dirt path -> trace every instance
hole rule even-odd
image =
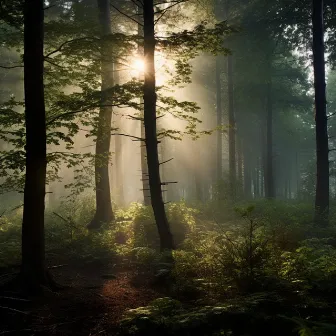
[[[85,336],[104,335],[115,335],[116,328],[126,310],[146,305],[160,294],[148,288],[145,279],[142,284],[134,285],[133,279],[134,271],[126,268],[117,270],[112,267],[93,267],[79,268],[69,265],[53,270],[55,278],[59,282],[63,281],[72,287],[57,293],[46,292],[44,296],[33,303],[22,304],[19,309],[22,313],[11,311],[5,312],[8,317],[6,326],[0,326],[0,335],[81,335]]]

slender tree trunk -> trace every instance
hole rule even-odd
[[[44,80],[43,76],[44,68],[43,43],[44,39],[44,1],[40,0],[26,0],[24,3],[24,84],[25,106],[26,141],[26,170],[24,192],[24,200],[22,230],[22,253],[21,278],[24,286],[29,290],[40,290],[42,286],[49,285],[50,281],[45,264],[45,248],[44,225],[46,170],[47,163],[46,156],[46,122],[44,96]]]
[[[144,30],[144,59],[146,67],[144,82],[144,114],[145,136],[149,179],[149,183],[151,198],[151,202],[160,239],[160,244],[161,250],[171,250],[174,248],[173,239],[170,229],[165,210],[162,194],[159,165],[158,146],[157,131],[156,102],[157,98],[156,91],[155,64],[155,48],[154,19],[154,7],[153,0],[145,0],[143,4]]]
[[[267,116],[266,137],[266,153],[265,176],[265,190],[266,194],[265,195],[267,199],[271,199],[275,198],[275,189],[273,171],[273,117],[272,90],[272,86],[271,79],[267,82],[266,105]]]
[[[296,189],[296,196],[298,200],[300,197],[300,169],[299,162],[298,151],[296,151],[295,156],[295,169]]]
[[[146,146],[141,143],[140,147],[141,163],[142,186],[143,188],[143,199],[144,199],[143,203],[146,207],[147,206],[151,205],[151,200],[149,182],[148,166],[147,161]],[[145,127],[142,121],[141,123],[141,138],[145,140]],[[140,100],[143,102],[143,99]]]
[[[141,141],[140,144],[140,148],[141,170],[143,194],[143,203],[146,207],[151,205],[150,193],[149,182],[148,171],[148,167],[146,153],[146,147]],[[145,130],[144,121],[141,120],[141,138],[145,140]],[[138,56],[141,60],[142,58],[144,53],[143,48],[139,43],[138,45]],[[141,36],[144,34],[142,25],[138,24],[138,35]],[[139,77],[140,80],[143,80],[143,73],[141,73]],[[140,14],[139,6],[136,6],[137,13]],[[143,104],[143,98],[140,98],[140,104]],[[142,116],[143,118],[143,113]]]
[[[284,182],[283,195],[285,200],[289,199],[288,198],[288,182],[287,178],[284,178]]]
[[[265,179],[267,168],[267,139],[266,135],[267,125],[267,120],[264,120],[260,122],[261,128],[261,155],[259,164],[260,166],[260,197],[264,197],[263,196],[268,194],[268,186]]]
[[[235,136],[236,132],[236,127],[234,109],[233,73],[233,62],[232,57],[230,54],[227,59],[228,77],[228,107],[229,129],[228,135],[229,139],[229,162],[230,194],[233,199],[237,198],[236,197],[236,140]]]
[[[243,159],[242,146],[242,142],[238,135],[237,136],[237,141],[236,139],[237,145],[237,183],[238,181],[237,189],[239,197],[241,197],[243,194]]]
[[[195,198],[196,200],[201,202],[204,198],[203,193],[202,173],[203,169],[202,160],[202,156],[200,150],[200,144],[193,140],[193,144],[192,144],[195,162],[199,162],[197,163],[199,164],[193,165],[194,172],[195,192]]]
[[[217,126],[220,128],[223,122],[222,99],[221,88],[221,72],[220,59],[218,55],[216,58],[216,104],[217,122]],[[222,154],[223,156],[222,139],[222,131],[221,129],[217,131],[217,182],[218,182],[222,179],[223,175],[222,176],[223,168],[223,161]]]
[[[114,214],[112,208],[109,173],[110,151],[111,132],[112,110],[110,95],[108,89],[114,86],[113,69],[113,64],[111,59],[112,49],[109,41],[106,40],[102,42],[101,63],[101,105],[99,115],[96,144],[95,161],[95,175],[96,197],[96,210],[94,218],[88,225],[89,229],[99,229],[103,223],[111,223],[114,219]],[[111,33],[110,0],[97,0],[99,14],[99,18],[101,26],[102,38],[108,37]]]
[[[243,143],[244,163],[243,170],[244,168],[244,197],[247,199],[251,198],[252,193],[251,190],[251,168],[250,159],[248,151],[246,147],[245,140]]]
[[[116,198],[116,202],[119,206],[123,206],[125,203],[124,193],[123,182],[123,154],[122,150],[123,146],[123,140],[122,136],[116,135],[115,138],[115,174]],[[120,130],[121,124],[121,117],[117,116],[116,125]]]
[[[167,139],[163,138],[160,140],[159,151],[159,160],[160,162],[164,162],[166,159],[166,152],[165,154],[166,148],[166,140]],[[165,166],[165,164],[161,164],[159,167],[160,174],[162,182],[163,181],[168,181]],[[168,185],[164,186],[166,187],[162,187],[162,193],[163,201],[166,202],[167,202],[167,191]],[[157,125],[158,127],[158,122]]]
[[[112,179],[112,186],[114,183],[115,189],[115,194],[116,202],[119,206],[123,206],[125,203],[123,183],[123,150],[122,152],[123,146],[123,137],[119,135],[115,135],[114,138],[115,151],[114,162],[115,173],[114,176],[114,182]],[[121,130],[122,124],[122,119],[120,115],[115,115],[115,127]],[[115,84],[120,84],[120,79],[117,71],[114,79]],[[118,66],[115,64],[115,70],[118,70]]]
[[[329,215],[329,159],[328,136],[327,124],[326,105],[325,63],[324,37],[323,0],[313,0],[313,13],[312,17],[313,29],[313,52],[314,74],[315,103],[316,141],[316,160],[317,165],[315,205],[315,223],[322,226],[328,225]]]
[[[255,187],[254,185],[255,193],[255,198],[259,198],[260,197],[262,192],[261,190],[261,186],[259,164],[255,170],[255,183],[254,181]]]

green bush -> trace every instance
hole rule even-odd
[[[217,225],[216,230],[210,231],[197,230],[191,233],[183,244],[184,251],[179,251],[175,253],[176,261],[175,271],[177,279],[186,279],[179,281],[190,285],[190,278],[198,279],[198,285],[202,284],[208,294],[212,292],[217,294],[241,292],[259,290],[265,281],[269,286],[269,279],[275,275],[275,270],[278,266],[279,252],[278,248],[272,245],[267,238],[264,226],[260,224],[252,216],[253,207],[240,211],[240,216],[242,216],[245,224],[242,226],[228,230],[224,225]]]
[[[6,267],[19,264],[21,257],[21,235],[22,213],[22,207],[12,212],[7,215],[3,215],[0,219],[0,267]]]
[[[303,289],[312,289],[322,291],[336,291],[336,249],[329,244],[329,239],[323,239],[313,238],[302,242],[300,247],[292,252],[284,252],[282,256],[283,259],[281,272],[281,276],[299,286]]]
[[[288,319],[281,317],[274,317],[270,319],[263,315],[259,315],[251,309],[246,309],[240,305],[230,303],[226,304],[211,305],[200,307],[183,307],[181,303],[170,298],[162,298],[154,301],[148,306],[130,310],[126,313],[124,318],[121,323],[121,335],[143,335],[180,336],[191,335],[195,336],[236,335],[240,336],[245,335],[253,336],[266,335],[272,330],[272,334],[277,336],[284,335],[293,336],[298,334],[293,331],[296,323]]]
[[[133,221],[134,225],[134,246],[144,246],[159,249],[159,238],[156,225],[155,224],[154,216],[151,207],[146,207],[139,205],[136,210]],[[175,203],[167,205],[167,216],[176,245],[179,246],[184,240],[187,234],[194,230],[195,226],[195,215],[197,211],[189,207],[183,202],[179,203]]]

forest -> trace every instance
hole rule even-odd
[[[0,335],[176,336],[336,336],[336,0],[0,0]]]

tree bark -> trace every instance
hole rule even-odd
[[[150,192],[149,184],[148,169],[146,154],[146,147],[141,141],[140,144],[140,148],[141,170],[143,193],[143,203],[146,207],[151,205]],[[141,136],[140,136],[143,140],[145,137],[145,132],[144,121],[141,121]],[[138,45],[138,53],[140,60],[143,56],[143,52],[144,54],[143,48],[139,43]],[[138,25],[138,34],[139,36],[143,36],[144,32],[143,33],[143,28],[139,23]],[[143,74],[141,74],[139,80],[143,80]],[[140,98],[140,104],[143,104],[143,98]],[[137,8],[137,13],[140,14],[139,7],[138,5]],[[142,116],[143,118],[143,114],[142,112]]]
[[[44,69],[43,42],[44,44],[44,12],[43,8],[44,4],[44,0],[26,0],[24,3],[24,85],[25,107],[26,142],[26,170],[24,192],[23,221],[22,224],[22,259],[20,279],[23,286],[30,291],[40,290],[44,286],[50,286],[50,279],[45,267],[45,248],[44,225],[46,170],[47,163],[46,156],[46,123],[44,93],[44,79],[43,75]]]
[[[314,76],[315,102],[315,120],[316,124],[315,128],[316,134],[316,184],[315,207],[315,224],[322,226],[327,226],[329,218],[329,159],[328,136],[327,122],[326,101],[325,61],[324,52],[324,30],[323,7],[323,0],[313,0],[313,12],[312,16],[313,30],[313,54]]]
[[[144,82],[144,114],[145,140],[147,156],[148,172],[151,202],[160,239],[160,246],[161,250],[172,250],[174,247],[173,240],[166,214],[162,194],[162,185],[160,175],[158,151],[156,104],[157,99],[156,90],[155,65],[155,43],[156,45],[154,30],[154,7],[153,0],[145,0],[143,4],[144,30],[144,59],[146,67]]]
[[[200,149],[201,148],[199,143],[196,142],[198,141],[193,141],[192,148],[193,146],[193,156],[195,160],[195,162],[198,162],[198,164],[194,164],[193,167],[194,173],[195,193],[195,200],[201,202],[204,200],[203,189],[203,187],[204,175],[202,180],[202,172],[204,168],[202,162],[202,157]]]
[[[244,196],[246,199],[250,199],[252,194],[251,189],[251,168],[250,157],[249,152],[245,143],[245,141],[243,141],[243,149],[244,163],[243,167],[244,173],[243,172],[244,186]]]
[[[227,61],[228,81],[228,107],[229,129],[228,135],[229,141],[229,174],[230,182],[229,180],[230,190],[230,195],[234,200],[236,197],[236,190],[237,186],[236,179],[236,141],[235,137],[236,131],[236,127],[234,109],[234,104],[233,71],[233,65],[232,56],[228,55]]]
[[[112,208],[109,173],[111,131],[112,111],[110,95],[107,90],[114,86],[113,69],[113,64],[111,58],[112,52],[110,42],[106,40],[102,41],[101,52],[101,105],[99,113],[97,135],[95,153],[95,176],[96,198],[96,211],[93,219],[88,225],[88,229],[97,229],[101,227],[103,223],[111,223],[114,219],[114,214]],[[111,33],[110,0],[97,0],[102,39],[108,37]]]
[[[114,159],[114,168],[115,172],[114,177],[114,181],[112,178],[112,187],[114,184],[115,190],[113,194],[115,198],[117,206],[124,206],[125,202],[123,183],[123,137],[119,135],[114,135],[115,154]],[[118,113],[115,117],[115,127],[119,130],[121,130],[122,124],[122,117]],[[115,84],[120,84],[120,79],[118,73],[118,65],[114,64],[114,69],[117,70],[114,76],[114,80]]]
[[[147,161],[146,146],[144,146],[142,142],[140,146],[141,164],[141,174],[142,178],[143,196],[143,204],[146,206],[150,206],[151,204],[149,181],[148,166]],[[141,138],[144,139],[146,135],[145,134],[145,128],[143,122],[141,122]],[[143,103],[143,99],[141,99],[141,103]]]
[[[259,163],[258,163],[256,168],[255,171],[254,189],[254,196],[255,198],[259,198],[260,197],[262,192],[261,189],[262,189],[261,187],[262,179],[260,177]]]
[[[272,87],[272,83],[270,77],[267,83],[266,102],[266,114],[267,112],[266,120],[267,124],[266,129],[266,152],[265,175],[265,195],[267,199],[275,199],[275,191],[273,171],[273,120]]]
[[[220,73],[221,69],[220,64],[220,59],[218,55],[216,58],[216,104],[217,122],[217,126],[221,128],[223,121],[222,100],[221,87],[221,78]],[[222,179],[223,175],[222,176],[223,170],[223,161],[222,154],[223,156],[222,150],[223,152],[222,143],[222,131],[220,128],[217,132],[217,182],[218,182]]]
[[[242,143],[241,139],[237,133],[237,141],[236,139],[237,147],[237,180],[238,182],[237,189],[239,197],[241,197],[243,194],[243,160],[245,160],[245,158],[243,158],[242,147]]]

